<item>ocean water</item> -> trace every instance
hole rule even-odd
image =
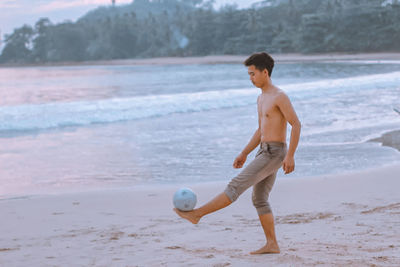
[[[256,99],[260,91],[250,83],[246,68],[240,64],[192,65],[30,67],[16,68],[0,68],[0,198],[16,197],[42,194],[125,188],[147,185],[175,184],[180,185],[216,181],[228,181],[240,171],[232,167],[233,160],[249,140],[257,126]],[[295,63],[277,64],[272,74],[273,82],[288,94],[302,123],[301,139],[296,155],[296,171],[286,176],[280,170],[278,179],[294,179],[298,177],[336,174],[392,164],[400,161],[400,154],[397,150],[367,141],[388,131],[400,129],[400,116],[393,111],[393,107],[400,107],[400,61],[380,62],[373,61],[330,63]],[[255,157],[253,152],[247,161]]]

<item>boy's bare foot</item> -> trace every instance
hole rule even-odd
[[[276,244],[268,244],[263,247],[255,251],[249,253],[253,255],[260,254],[269,254],[280,253],[280,250],[278,245]]]
[[[183,218],[189,221],[194,224],[197,224],[201,218],[200,216],[196,215],[194,211],[181,211],[175,208],[173,210],[182,218]]]

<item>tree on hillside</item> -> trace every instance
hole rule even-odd
[[[83,29],[76,24],[67,22],[65,23],[58,24],[50,28],[49,34],[52,41],[49,48],[47,58],[48,61],[81,61],[85,59],[85,55],[87,43],[86,35]]]
[[[216,12],[211,9],[198,9],[192,14],[196,19],[192,25],[192,31],[186,33],[189,38],[190,42],[188,46],[192,53],[196,55],[204,55],[213,54],[215,48],[216,28],[214,12]]]
[[[15,29],[13,33],[5,36],[5,42],[6,44],[0,57],[0,62],[10,62],[15,63],[30,62],[32,54],[31,52],[32,44],[32,40],[34,32],[31,26],[25,25],[20,28]]]
[[[51,38],[51,34],[49,32],[50,28],[52,25],[51,21],[47,18],[41,18],[36,23],[34,28],[35,32],[35,37],[33,40],[33,48],[32,55],[33,61],[38,62],[46,62],[48,59],[48,51],[50,51],[51,44],[52,42]]]
[[[328,24],[324,16],[320,14],[307,14],[302,16],[301,26],[300,27],[300,32],[299,47],[302,53],[323,52],[324,48],[325,37],[328,32]]]

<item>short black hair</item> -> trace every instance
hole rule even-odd
[[[268,53],[264,52],[258,52],[260,53],[255,53],[253,54],[248,58],[244,61],[244,65],[248,67],[252,65],[254,65],[257,70],[263,71],[265,68],[268,71],[270,78],[271,76],[274,65],[274,60]]]

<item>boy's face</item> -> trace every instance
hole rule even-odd
[[[255,86],[259,88],[263,87],[263,86],[267,80],[268,76],[268,72],[265,68],[263,71],[258,70],[254,65],[252,65],[248,67],[248,73],[250,77],[250,79],[254,85]]]

